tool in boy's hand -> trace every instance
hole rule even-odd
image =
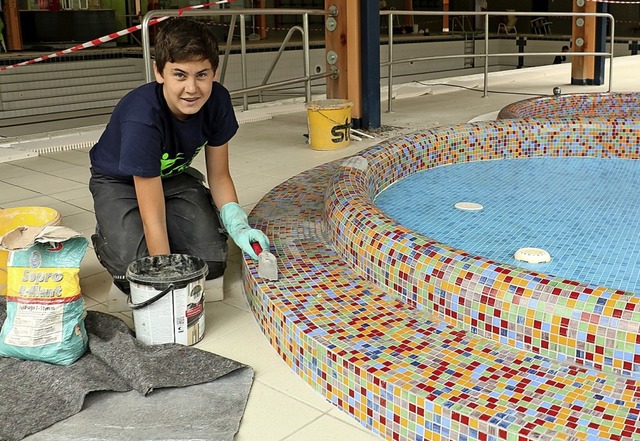
[[[262,249],[262,248],[258,242],[252,242],[251,244],[254,251],[258,256],[258,274],[260,278],[266,279],[272,281],[278,280],[278,275],[277,262],[276,258],[273,254],[268,251]]]

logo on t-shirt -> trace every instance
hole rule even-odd
[[[170,157],[169,153],[164,153],[161,158],[161,176],[166,177],[164,176],[169,176],[175,172],[176,168],[176,162],[185,160],[182,153],[178,153],[174,159]]]
[[[192,161],[207,143],[206,140],[202,145],[197,148],[191,158],[186,159],[183,152],[177,153],[173,159],[168,151],[162,154],[161,161],[161,177],[167,177],[179,174],[189,167]]]

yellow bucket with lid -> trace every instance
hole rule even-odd
[[[352,104],[350,101],[342,99],[328,99],[326,100],[309,101],[306,105],[308,121],[309,139],[310,147],[315,150],[334,150],[350,146],[351,136],[351,114]]]
[[[59,225],[61,221],[61,216],[57,211],[49,207],[33,206],[27,206],[25,207],[19,207],[0,209],[0,237],[17,228],[23,226],[32,226],[36,227],[40,226]],[[0,249],[0,295],[6,295],[7,291],[7,266],[8,252]]]

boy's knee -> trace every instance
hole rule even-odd
[[[205,280],[211,280],[223,276],[226,268],[226,262],[207,261],[208,268],[209,270]]]
[[[129,281],[125,280],[113,279],[113,284],[123,293],[127,295],[130,294],[131,290]]]

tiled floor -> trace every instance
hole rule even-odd
[[[241,204],[248,212],[263,195],[276,185],[300,172],[329,161],[351,155],[381,139],[421,128],[493,117],[504,105],[529,97],[521,94],[551,94],[553,86],[561,86],[564,92],[606,92],[606,87],[570,86],[571,66],[567,64],[526,69],[491,76],[489,97],[482,98],[482,77],[448,79],[449,86],[407,85],[397,90],[393,113],[382,113],[383,129],[375,138],[355,141],[347,149],[325,152],[311,150],[306,143],[306,116],[302,103],[290,113],[260,121],[241,124],[239,132],[231,143],[231,167]],[[238,441],[303,440],[374,440],[380,438],[362,428],[348,416],[335,408],[294,374],[269,345],[257,325],[241,290],[240,253],[233,246],[225,279],[225,300],[207,304],[206,335],[197,347],[246,363],[255,369],[255,380],[237,438]],[[52,207],[60,212],[63,224],[89,237],[94,227],[92,202],[87,186],[89,174],[87,148],[36,155],[25,142],[13,147],[0,148],[0,208],[41,205]],[[106,298],[111,281],[90,248],[81,265],[81,284],[88,308],[107,312]],[[637,91],[636,75],[640,57],[626,57],[615,60],[614,91]],[[131,324],[131,316],[119,315]],[[66,143],[73,144],[74,133]],[[450,85],[476,88],[470,90]],[[54,123],[49,130],[59,129]]]

